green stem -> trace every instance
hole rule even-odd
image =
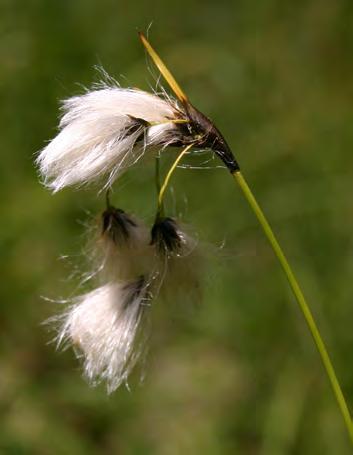
[[[160,155],[156,153],[155,162],[155,186],[156,184],[157,198],[159,195],[161,190],[160,175]],[[158,216],[164,216],[164,205],[162,200],[162,204],[158,204],[157,215]]]
[[[278,259],[286,276],[297,301],[302,312],[315,343],[330,382],[352,443],[353,443],[353,426],[351,416],[340,385],[330,358],[313,316],[303,294],[296,278],[266,218],[255,198],[246,181],[240,171],[235,171],[232,174],[239,185],[247,201],[251,207],[258,220]]]

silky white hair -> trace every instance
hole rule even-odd
[[[160,279],[159,292],[163,300],[169,303],[174,300],[185,300],[188,304],[190,300],[199,301],[201,297],[200,274],[202,260],[198,240],[188,226],[183,225],[171,218],[164,218],[159,221],[157,225],[157,233],[155,228],[153,242],[155,253],[157,275]]]
[[[90,275],[97,287],[89,292],[71,299],[68,307],[61,315],[52,317],[48,322],[54,325],[57,331],[56,339],[58,348],[73,346],[76,355],[82,359],[84,375],[93,386],[105,381],[109,393],[113,392],[123,383],[127,384],[128,377],[143,352],[147,336],[146,325],[147,313],[152,301],[159,293],[168,304],[178,296],[188,306],[187,302],[200,297],[198,269],[197,241],[172,218],[164,218],[155,224],[154,238],[147,234],[147,228],[136,218],[109,205],[101,217],[100,234],[95,247],[93,256],[88,257],[99,269]]]
[[[121,280],[125,281],[130,280],[138,276],[148,274],[151,268],[151,264],[153,260],[153,249],[150,244],[150,231],[143,221],[136,217],[110,205],[101,215],[98,220],[90,228],[90,238],[89,243],[86,248],[86,253],[88,264],[91,270],[87,275],[87,278],[98,276],[101,283],[102,282]]]
[[[59,125],[60,132],[40,153],[36,160],[45,184],[55,192],[67,186],[74,185],[82,185],[98,180],[103,176],[107,175],[106,187],[110,186],[117,177],[127,168],[139,160],[149,146],[158,145],[164,147],[175,141],[179,133],[173,119],[180,118],[180,112],[175,102],[169,98],[164,99],[156,95],[136,89],[127,89],[117,86],[101,85],[97,90],[89,91],[85,94],[67,99],[62,104],[63,115]]]
[[[127,378],[139,357],[141,352],[141,348],[136,339],[137,334],[144,307],[147,303],[147,285],[142,277],[132,282],[126,283],[109,283],[81,296],[74,298],[72,304],[66,312],[55,319],[58,326],[58,334],[57,338],[58,346],[65,344],[72,344],[75,349],[77,356],[83,359],[84,373],[90,383],[95,386],[102,381],[106,381],[108,393],[114,392]]]

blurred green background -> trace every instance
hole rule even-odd
[[[131,379],[131,392],[123,387],[107,398],[104,387],[90,388],[82,378],[79,364],[71,351],[56,352],[47,327],[40,324],[58,311],[58,305],[41,298],[66,298],[76,291],[77,277],[70,278],[75,268],[81,266],[87,220],[101,209],[104,202],[94,189],[79,191],[68,189],[53,196],[40,185],[33,163],[35,155],[56,132],[59,100],[83,92],[79,84],[89,85],[98,78],[93,65],[100,64],[124,85],[148,89],[154,80],[146,66],[145,54],[135,32],[139,29],[146,31],[151,21],[150,38],[196,106],[213,118],[228,140],[291,261],[316,316],[351,408],[353,404],[353,196],[353,59],[353,4],[351,0],[263,1],[168,1],[59,0],[0,0],[1,223],[0,228],[1,266],[0,454],[265,454],[351,454],[344,425],[308,331],[276,260],[246,203],[224,169],[177,170],[169,197],[169,214],[181,214],[183,221],[193,226],[206,250],[203,277],[203,302],[191,308],[177,304],[162,308],[152,325],[152,333],[143,384],[136,373]],[[153,162],[134,169],[115,185],[114,203],[151,221],[154,214]]]

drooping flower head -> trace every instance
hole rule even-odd
[[[105,211],[100,215],[98,223],[95,227],[95,234],[89,250],[89,261],[94,263],[96,270],[101,272],[101,276],[103,280],[128,280],[140,275],[145,275],[149,270],[151,266],[151,248],[149,245],[149,230],[143,221],[121,209],[115,207],[109,204]]]
[[[175,220],[169,217],[164,217],[162,218],[157,218],[152,228],[151,233],[151,242],[156,248],[159,254],[163,256],[165,255],[168,256],[181,255],[183,247],[185,247],[187,243],[187,239],[185,235],[181,229],[180,229]]]
[[[168,217],[157,218],[151,230],[151,242],[155,249],[159,267],[159,273],[161,280],[161,284],[159,290],[163,300],[173,301],[178,300],[188,300],[199,301],[201,297],[200,277],[202,268],[200,251],[199,251],[197,239],[188,233],[185,227],[182,227],[175,219]]]
[[[77,355],[82,358],[85,375],[92,385],[105,381],[109,393],[115,390],[122,382],[126,382],[128,376],[140,356],[142,348],[137,339],[140,323],[144,309],[148,304],[148,284],[143,276],[136,280],[126,283],[110,282],[86,294],[74,298],[72,303],[67,312],[55,319],[58,326],[58,345],[71,344],[75,347]]]

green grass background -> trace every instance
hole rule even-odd
[[[169,214],[177,214],[194,228],[206,249],[203,276],[203,302],[199,305],[158,303],[159,310],[153,325],[143,384],[136,373],[131,379],[131,392],[123,387],[107,398],[104,387],[90,388],[81,377],[80,367],[71,350],[59,354],[51,343],[52,334],[40,323],[58,311],[58,305],[40,297],[63,298],[73,294],[77,280],[69,278],[75,266],[80,266],[87,219],[102,209],[103,201],[95,189],[80,191],[67,189],[54,196],[39,184],[33,162],[35,154],[56,132],[59,100],[81,92],[80,84],[89,85],[98,78],[92,66],[100,64],[123,84],[148,89],[153,80],[146,66],[145,55],[135,31],[146,31],[151,21],[150,38],[196,106],[212,118],[227,138],[293,265],[321,329],[351,409],[353,405],[353,83],[353,4],[350,0],[250,1],[188,1],[0,0],[0,193],[1,311],[0,322],[0,453],[15,455],[168,454],[347,454],[352,452],[343,423],[308,331],[276,260],[246,203],[225,170],[177,170],[168,202]],[[152,163],[147,162],[134,169],[115,185],[114,203],[151,221],[156,207]],[[166,152],[165,170],[171,158]]]

